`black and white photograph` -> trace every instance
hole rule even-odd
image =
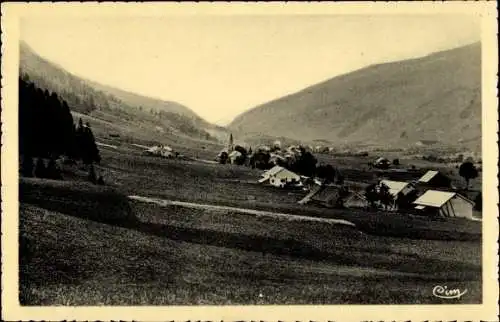
[[[497,140],[496,61],[497,52],[496,35],[496,7],[483,2],[462,3],[461,10],[449,10],[446,1],[435,10],[389,10],[391,6],[352,6],[344,13],[341,4],[323,4],[324,11],[310,4],[286,12],[286,3],[257,11],[259,3],[230,12],[231,4],[191,3],[191,10],[174,10],[175,5],[113,4],[91,4],[58,5],[34,7],[2,6],[2,21],[17,13],[16,28],[2,24],[2,55],[10,52],[9,61],[2,59],[2,203],[7,204],[5,191],[12,191],[12,221],[2,223],[2,256],[12,251],[16,292],[9,295],[19,309],[59,307],[209,307],[259,306],[272,307],[362,305],[392,306],[397,305],[447,307],[451,318],[464,304],[490,308],[477,318],[489,320],[498,316],[497,248],[498,231],[497,148]],[[15,235],[7,249],[4,240],[6,231]],[[5,111],[12,113],[13,126],[6,126]],[[2,204],[2,219],[11,215]]]

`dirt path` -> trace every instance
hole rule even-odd
[[[131,143],[131,145],[139,148],[147,149],[151,148],[151,146],[147,146],[139,144],[133,143]]]
[[[118,148],[116,145],[112,145],[100,142],[96,142],[96,145],[100,146],[107,147],[115,149],[119,149]]]
[[[310,221],[316,221],[331,224],[335,224],[346,225],[356,227],[352,222],[340,219],[320,218],[296,215],[281,213],[257,210],[245,208],[234,207],[214,205],[169,200],[133,195],[128,198],[138,201],[157,204],[161,206],[179,206],[191,208],[216,210],[223,211],[230,211],[254,215],[258,217],[263,216],[289,220]]]
[[[218,164],[218,162],[217,161],[202,159],[197,158],[193,158],[194,161],[196,161],[209,164]]]

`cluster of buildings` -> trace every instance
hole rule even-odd
[[[474,201],[455,191],[451,183],[451,179],[440,172],[431,170],[427,172],[416,181],[408,182],[388,180],[381,180],[377,183],[377,187],[386,186],[393,201],[387,209],[394,211],[403,211],[425,215],[432,215],[444,217],[461,217],[474,220]],[[318,180],[301,176],[281,166],[275,166],[263,174],[259,182],[281,188],[290,187],[300,188],[309,192],[298,203],[303,205],[308,204],[330,207],[340,206],[350,208],[368,208],[370,204],[365,195],[363,188],[350,189],[346,185],[330,184],[325,185]],[[403,210],[399,198],[405,198],[408,202]]]
[[[179,153],[175,153],[171,147],[163,145],[157,145],[146,149],[142,152],[146,155],[161,157],[166,158],[173,158],[179,155],[177,154]]]

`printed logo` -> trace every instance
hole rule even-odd
[[[448,299],[453,299],[462,297],[463,295],[467,293],[467,289],[466,289],[462,291],[461,290],[457,288],[453,289],[449,289],[447,288],[449,287],[445,286],[438,285],[433,288],[433,295],[439,298]]]

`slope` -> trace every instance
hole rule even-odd
[[[67,102],[72,111],[89,115],[106,120],[112,120],[117,125],[136,126],[136,131],[142,131],[146,128],[154,129],[152,135],[157,139],[158,134],[182,136],[196,140],[214,141],[224,132],[223,128],[208,123],[188,108],[178,103],[151,98],[129,92],[81,78],[70,73],[61,67],[39,56],[25,42],[20,43],[20,73],[24,78],[36,83],[38,87],[45,89],[51,92],[55,92]]]
[[[205,121],[191,110],[183,105],[172,101],[166,101],[137,94],[92,81],[87,81],[91,86],[100,91],[110,94],[124,102],[125,102],[129,105],[138,107],[147,111],[151,111],[151,110],[159,112],[161,111],[174,113],[188,117],[197,122],[203,123]]]
[[[481,49],[478,43],[429,55],[421,58],[370,66],[317,84],[298,92],[261,105],[238,116],[228,127],[240,135],[253,136],[262,134],[276,136],[282,136],[310,141],[315,140],[328,140],[332,142],[354,144],[361,143],[377,145],[405,146],[421,140],[430,141],[453,145],[459,142],[473,148],[480,148],[481,133]]]

